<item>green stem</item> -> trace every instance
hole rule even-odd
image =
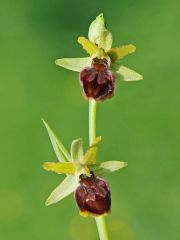
[[[96,217],[95,220],[96,220],[96,224],[97,226],[100,239],[101,240],[109,240],[107,229],[105,217],[103,216],[99,216],[101,217]]]
[[[91,146],[95,140],[96,136],[96,101],[93,99],[89,99],[89,145]],[[104,216],[100,216],[95,218],[98,231],[100,240],[109,240],[107,229],[105,218]]]
[[[96,101],[94,99],[90,99],[89,102],[89,145],[91,146],[95,140],[96,136]]]

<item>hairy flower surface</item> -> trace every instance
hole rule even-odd
[[[75,192],[75,197],[76,201],[81,213],[81,215],[85,216],[90,214],[95,216],[102,215],[106,214],[110,212],[111,204],[111,195],[110,190],[106,181],[101,177],[96,177],[92,171],[90,176],[89,177],[85,175],[84,174],[80,175],[80,182],[79,180],[80,185],[78,187]]]
[[[98,164],[96,162],[96,157],[101,137],[97,137],[94,142],[84,153],[82,143],[82,139],[77,139],[72,142],[71,147],[70,153],[69,153],[53,131],[45,121],[43,120],[45,126],[47,130],[54,150],[59,161],[57,162],[46,162],[42,165],[45,170],[54,172],[58,174],[66,174],[65,178],[55,189],[51,194],[47,200],[45,205],[50,205],[56,203],[66,197],[71,193],[75,192],[75,198],[78,206],[80,210],[80,214],[84,216],[90,215],[95,216],[106,214],[110,211],[111,201],[111,197],[110,190],[103,176],[107,174],[115,171],[127,166],[127,163],[119,161],[108,161]]]
[[[136,49],[135,45],[130,44],[112,48],[112,35],[110,31],[106,29],[104,21],[103,14],[100,14],[91,24],[89,28],[88,39],[85,37],[78,37],[78,43],[82,45],[83,49],[90,55],[90,57],[78,58],[64,58],[56,60],[55,63],[60,66],[74,71],[80,72],[80,82],[83,90],[83,94],[86,99],[93,98],[97,101],[102,101],[113,96],[115,88],[115,79],[118,79],[126,81],[134,81],[143,79],[142,75],[139,74],[133,70],[126,67],[117,62],[123,58],[127,55],[133,53]]]
[[[108,63],[106,59],[100,59],[96,58],[92,59],[92,63],[91,67],[87,67],[82,70],[80,74],[80,81],[84,91],[85,97],[94,99],[97,101],[104,100],[113,96],[114,92],[115,84],[115,77],[112,71],[108,70]]]

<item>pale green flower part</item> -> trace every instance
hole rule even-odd
[[[97,44],[97,46],[99,42],[102,34],[103,34],[104,31],[106,31],[104,19],[103,15],[102,13],[98,15],[95,20],[91,23],[89,28],[88,37],[91,42]]]
[[[133,81],[142,80],[143,76],[131,69],[124,66],[117,62],[117,61],[134,52],[135,52],[136,48],[134,45],[130,44],[117,47],[113,48],[112,47],[113,38],[111,32],[107,29],[106,29],[103,15],[102,13],[91,23],[89,28],[88,39],[84,37],[78,37],[78,43],[82,45],[83,49],[90,55],[90,57],[76,58],[68,58],[56,59],[55,64],[65,68],[73,71],[80,72],[83,68],[91,66],[92,58],[98,57],[99,58],[106,58],[108,61],[109,69],[113,71],[116,76],[116,78],[125,81]]]
[[[66,174],[65,178],[55,189],[50,195],[46,202],[46,205],[50,205],[56,203],[69,195],[75,191],[79,184],[79,176],[82,174],[90,175],[90,171],[93,171],[95,175],[99,176],[103,176],[110,173],[118,170],[128,165],[126,162],[118,161],[107,161],[96,165],[96,157],[98,149],[98,145],[99,145],[101,141],[101,137],[97,137],[91,146],[87,150],[84,154],[83,148],[82,139],[77,139],[72,142],[71,147],[71,154],[69,154],[65,147],[47,123],[43,119],[43,122],[46,128],[54,150],[59,162],[46,162],[42,165],[45,170],[54,172],[58,174]]]

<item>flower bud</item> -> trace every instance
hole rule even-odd
[[[113,96],[115,87],[115,77],[113,73],[109,70],[108,69],[108,63],[106,59],[98,59],[97,57],[92,60],[92,62],[91,67],[87,67],[83,69],[80,73],[80,82],[83,88],[84,94],[87,98],[93,98],[97,101],[102,101]]]
[[[105,214],[109,212],[111,207],[111,194],[108,186],[106,182],[103,178],[97,177],[91,172],[91,176],[89,177],[85,175],[84,174],[80,175],[80,182],[79,180],[80,185],[78,187],[75,192],[75,198],[78,206],[82,214],[83,213],[87,213],[91,215],[97,216]]]

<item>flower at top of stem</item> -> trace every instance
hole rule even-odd
[[[88,38],[84,37],[78,37],[78,43],[82,45],[83,49],[91,56],[89,57],[77,58],[65,58],[56,60],[55,63],[60,66],[74,71],[80,72],[80,82],[83,90],[83,94],[86,99],[93,98],[97,101],[101,101],[111,97],[114,95],[115,85],[115,79],[118,79],[126,81],[134,81],[143,79],[142,75],[124,66],[117,62],[119,60],[123,58],[127,55],[133,53],[136,49],[135,45],[130,44],[112,48],[112,44],[113,40],[111,32],[105,27],[105,24],[103,14],[100,14],[90,25],[89,29]]]
[[[65,178],[55,189],[51,194],[47,200],[45,205],[50,205],[56,203],[75,191],[75,198],[81,214],[83,216],[89,216],[87,215],[96,216],[106,214],[110,211],[111,201],[111,195],[110,190],[106,181],[102,177],[107,174],[115,171],[127,166],[127,163],[119,161],[108,161],[98,164],[96,162],[96,157],[98,149],[99,144],[101,141],[101,137],[97,137],[84,154],[82,139],[77,139],[72,142],[70,152],[70,154],[66,149],[62,143],[47,123],[43,120],[44,124],[46,128],[52,144],[54,150],[59,161],[60,162],[46,162],[42,165],[45,170],[54,172],[58,174],[66,174]]]
[[[92,62],[91,67],[87,67],[82,70],[80,74],[80,81],[84,91],[84,94],[85,98],[92,98],[96,100],[96,101],[100,101],[104,100],[113,96],[115,87],[115,77],[112,71],[108,70],[108,62],[106,58],[102,59],[96,57],[92,59]]]

